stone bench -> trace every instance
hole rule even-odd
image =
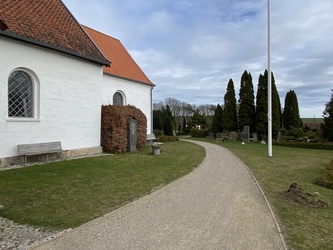
[[[37,143],[29,144],[25,144],[17,145],[18,152],[19,156],[24,156],[24,164],[26,164],[27,158],[27,156],[35,155],[39,155],[46,154],[46,160],[48,163],[48,154],[54,153],[58,153],[59,155],[63,152],[65,152],[65,159],[67,150],[63,150],[60,141],[56,141],[54,142]]]

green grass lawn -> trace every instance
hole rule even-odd
[[[0,204],[4,205],[5,210],[0,212],[0,216],[7,218],[19,223],[40,226],[53,229],[73,228],[118,208],[167,184],[192,171],[201,163],[205,155],[205,150],[201,147],[192,143],[178,141],[163,144],[161,148],[167,151],[158,156],[151,154],[151,147],[132,153],[128,153],[63,161],[17,169],[8,170],[0,172]]]
[[[5,205],[5,210],[0,215],[20,223],[25,223],[57,229],[75,227],[120,207],[167,184],[191,171],[201,163],[205,154],[204,149],[195,144],[180,141],[162,144],[162,148],[167,151],[159,156],[152,155],[149,147],[142,151],[108,156],[88,158],[59,162],[0,172],[0,204]],[[213,139],[200,139],[200,140],[218,144],[229,149],[241,159],[249,167],[264,191],[278,219],[285,238],[289,247],[293,249],[332,249],[333,243],[333,190],[317,186],[314,182],[324,168],[333,158],[332,151],[323,150],[301,149],[273,146],[273,157],[267,157],[267,145],[262,145],[258,143],[251,143],[243,145],[239,142],[216,143]],[[321,199],[329,203],[329,208],[316,208],[304,206],[285,199],[283,194],[294,181],[310,193],[319,192]]]
[[[243,161],[250,169],[260,184],[264,192],[273,208],[274,212],[277,216],[284,236],[289,246],[294,249],[333,249],[333,190],[320,187],[314,184],[316,178],[320,176],[321,171],[329,164],[333,157],[333,152],[326,150],[303,149],[273,146],[273,157],[268,157],[268,146],[253,142],[243,145],[239,142],[231,142],[227,141],[222,144],[218,144],[229,149]],[[329,203],[329,208],[319,208],[307,207],[291,201],[286,200],[283,195],[283,192],[288,190],[290,185],[294,182],[296,182],[310,193],[319,192],[321,199]],[[213,139],[204,139],[205,141],[216,143]]]

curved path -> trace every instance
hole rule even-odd
[[[243,163],[228,150],[217,145],[203,142],[191,141],[200,145],[206,149],[206,158],[196,170],[176,181],[151,194],[129,204],[100,218],[83,225],[55,239],[37,246],[36,249],[70,249],[136,249],[192,249],[261,249],[265,250],[274,249],[285,249],[284,242],[266,201],[251,174]]]

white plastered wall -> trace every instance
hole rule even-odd
[[[146,115],[147,121],[147,134],[153,133],[151,131],[151,94],[152,86],[139,83],[120,78],[115,77],[108,75],[104,75],[103,84],[103,88],[102,105],[113,104],[113,97],[114,93],[119,92],[124,96],[125,105],[130,105],[134,106],[142,111]]]
[[[66,54],[11,39],[0,37],[0,117],[0,158],[7,157],[17,156],[17,144],[36,143],[40,142],[61,141],[63,149],[69,150],[87,148],[100,147],[101,98],[103,82],[102,66],[88,61],[67,55]],[[36,119],[16,119],[8,118],[8,78],[11,72],[16,69],[23,69],[35,75],[37,90],[36,103],[37,107],[36,111],[37,115]]]

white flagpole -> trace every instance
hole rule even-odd
[[[270,19],[270,0],[268,0],[267,7],[268,5],[267,11],[268,9],[268,156],[271,157],[272,155],[272,96],[271,69],[271,42]]]

